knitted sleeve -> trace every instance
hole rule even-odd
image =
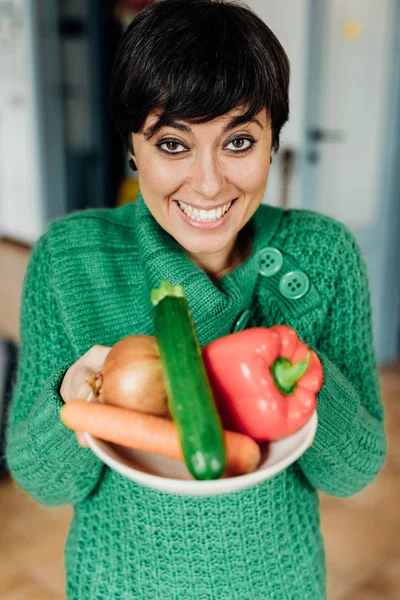
[[[20,318],[20,340],[17,371],[7,422],[6,443],[6,458],[11,475],[21,488],[40,503],[50,506],[78,503],[84,499],[98,483],[103,465],[90,450],[79,445],[75,433],[65,427],[59,415],[63,403],[59,391],[64,374],[74,361],[73,351],[63,327],[63,321],[52,284],[50,255],[47,251],[46,234],[39,239],[32,252],[25,277],[21,301]]]
[[[359,246],[351,233],[346,229],[338,246],[339,267],[335,295],[324,325],[323,334],[316,348],[324,369],[324,382],[318,397],[318,413],[319,423],[314,443],[299,461],[302,470],[312,485],[330,495],[342,497],[348,497],[360,491],[374,479],[382,467],[386,452],[386,443],[384,431],[384,414],[381,398],[378,373],[373,342],[370,294],[366,265]]]

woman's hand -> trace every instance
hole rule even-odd
[[[87,381],[98,371],[102,368],[105,359],[112,347],[97,345],[92,347],[71,366],[65,374],[60,389],[60,393],[62,400],[66,403],[72,400],[81,399],[87,399],[92,391],[91,387]],[[78,442],[84,447],[89,446],[82,433],[77,433]]]

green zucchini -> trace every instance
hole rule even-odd
[[[223,430],[203,361],[201,349],[190,310],[182,286],[171,286],[168,281],[162,281],[160,288],[151,291],[151,302],[154,307],[154,319],[155,333],[159,349],[170,412],[177,430],[186,466],[195,479],[202,480],[219,479],[223,473],[226,462],[226,451]]]

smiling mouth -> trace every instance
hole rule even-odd
[[[203,223],[208,223],[216,221],[226,214],[229,210],[236,199],[222,206],[217,209],[206,210],[202,209],[196,209],[180,201],[176,201],[179,207],[190,219]]]

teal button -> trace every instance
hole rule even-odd
[[[259,272],[262,276],[269,277],[274,275],[279,272],[282,266],[283,262],[283,258],[282,253],[277,249],[272,247],[268,247],[259,252]]]
[[[309,279],[305,273],[299,270],[286,273],[280,280],[279,289],[281,293],[285,298],[292,299],[300,299],[308,292],[310,285]]]
[[[233,327],[232,328],[232,333],[238,332],[244,330],[249,322],[252,315],[252,311],[248,309],[242,312],[237,319]]]

